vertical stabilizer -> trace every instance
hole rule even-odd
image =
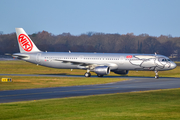
[[[24,53],[37,52],[41,52],[36,46],[30,38],[23,29],[24,28],[16,28],[16,30],[17,40],[19,45],[20,53]]]

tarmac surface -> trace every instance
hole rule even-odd
[[[180,88],[180,78],[163,78],[155,79],[151,77],[129,77],[111,76],[106,76],[104,77],[114,78],[118,78],[116,77],[122,78],[126,78],[130,80],[118,82],[105,84],[95,85],[74,86],[66,87],[43,88],[35,89],[12,90],[4,91],[0,91],[0,103],[16,102],[21,101],[39,100],[42,99],[61,98],[69,97],[82,96],[92,95],[105,94],[117,93],[130,92],[144,91],[151,90],[165,89],[176,88]],[[85,77],[83,76],[76,76],[62,75],[61,77],[67,76],[70,77]],[[44,76],[56,77],[59,75],[46,75]],[[0,76],[4,76],[4,74],[0,74]],[[39,76],[43,76],[45,75],[41,75]],[[8,75],[10,74],[5,74]],[[96,76],[91,76],[94,77]]]

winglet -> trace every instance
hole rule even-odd
[[[24,28],[16,28],[16,30],[17,40],[19,45],[20,53],[24,53],[37,52],[41,52],[36,46],[30,38],[23,29]]]

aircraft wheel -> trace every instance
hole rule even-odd
[[[155,79],[158,79],[160,77],[157,75],[156,74]]]
[[[98,77],[103,77],[103,75],[101,75],[97,74]]]
[[[86,77],[91,77],[91,73],[87,72],[83,75]]]
[[[155,78],[156,79],[158,79],[159,78],[158,71],[155,71],[155,75],[156,73]]]

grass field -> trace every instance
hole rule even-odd
[[[180,120],[180,89],[172,89],[170,90],[163,90],[157,91],[141,92],[116,94],[104,95],[92,96],[76,97],[72,98],[54,99],[46,100],[30,101],[11,103],[0,104],[0,119],[3,120],[11,119],[12,120],[70,120],[173,120]]]
[[[0,120],[40,120],[105,120],[168,120],[180,120],[180,89],[170,89],[168,90],[164,90],[144,92],[122,93],[110,94],[106,95],[88,96],[77,97],[56,99],[27,101],[11,103],[6,103],[0,104]],[[10,77],[13,79],[13,83],[4,83],[0,82],[0,90],[18,89],[37,88],[48,87],[67,86],[82,85],[95,84],[99,84],[119,81],[126,80],[119,78],[84,78],[56,77],[31,77],[9,76],[0,76],[3,77]],[[73,71],[65,69],[56,69],[39,66],[29,63],[22,61],[0,61],[0,74],[51,74],[82,75],[86,72],[83,70],[73,70]],[[161,77],[180,77],[180,66],[177,66],[177,68],[173,70],[160,72],[159,73]],[[130,71],[128,76],[150,76],[154,77],[154,71]],[[112,73],[109,75],[117,75]],[[97,74],[91,73],[95,76]],[[177,64],[180,65],[180,63]]]
[[[102,84],[113,82],[123,81],[128,79],[118,78],[87,78],[81,77],[83,78],[75,77],[30,77],[12,76],[3,76],[5,77],[9,77],[13,79],[13,82],[10,82],[6,83],[0,82],[0,91],[3,90],[10,90],[21,89],[38,88],[54,87],[69,86],[85,85]],[[2,76],[1,76],[2,78],[4,77]]]

